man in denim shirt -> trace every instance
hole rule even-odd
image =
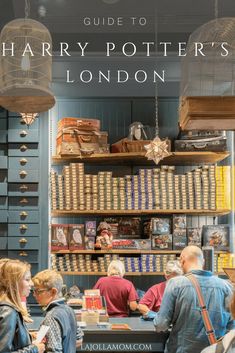
[[[157,314],[154,320],[154,324],[157,332],[166,331],[172,324],[172,329],[165,348],[165,353],[200,353],[202,349],[209,345],[195,290],[188,278],[184,276],[178,276],[169,280],[165,290],[160,310]],[[211,272],[203,270],[204,260],[202,250],[195,246],[188,246],[181,252],[180,260],[182,268],[185,274],[190,272],[195,275],[200,284],[201,288],[211,321],[214,328],[217,339],[222,336],[229,330],[234,328],[234,323],[229,312],[228,304],[232,293],[232,287],[225,281],[215,276],[213,276]]]

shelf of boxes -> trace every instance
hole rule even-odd
[[[205,210],[199,210],[179,209],[181,210],[173,209],[156,209],[152,210],[86,210],[82,211],[78,210],[55,210],[50,213],[54,217],[80,216],[81,215],[85,216],[85,215],[89,216],[116,215],[138,215],[142,216],[146,215],[167,214],[178,214],[197,215],[220,216],[225,215],[230,213],[232,211],[229,209]]]
[[[117,164],[121,163],[140,165],[154,165],[154,161],[149,161],[145,156],[146,152],[128,152],[124,153],[115,153],[97,154],[93,154],[89,156],[53,156],[52,160],[54,164],[62,164],[68,162],[81,162],[99,164]],[[229,151],[223,152],[171,152],[169,156],[164,158],[159,164],[176,165],[189,165],[210,164],[214,164],[219,162],[223,160],[229,156]]]
[[[60,271],[58,272],[62,275],[73,276],[81,275],[80,276],[86,275],[93,276],[106,276],[107,274],[107,272],[86,272],[68,271]],[[126,275],[124,276],[164,276],[164,272],[129,272],[124,274]],[[220,273],[215,273],[215,275],[221,276],[225,276],[227,275],[223,272],[218,272]]]
[[[180,254],[182,250],[134,250],[116,249],[118,250],[112,249],[108,249],[106,250],[72,250],[74,251],[68,250],[63,250],[53,251],[50,253],[55,254],[97,254],[95,255],[104,254]],[[226,254],[229,252],[225,251],[215,251],[215,254]]]

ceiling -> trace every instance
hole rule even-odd
[[[101,36],[105,33],[116,35],[121,33],[125,33],[134,37],[140,35],[153,34],[157,31],[159,40],[185,40],[191,32],[204,23],[215,18],[215,6],[218,1],[218,17],[235,16],[235,5],[234,0],[130,0],[30,0],[30,17],[39,20],[47,26],[56,42],[60,37],[60,41],[76,37],[83,37],[85,33],[92,36]],[[8,21],[24,16],[25,0],[0,0],[0,25],[1,29]],[[100,18],[106,21],[107,17],[123,17],[123,25],[119,26],[115,25],[85,26],[83,22],[84,17]],[[130,17],[145,17],[147,21],[146,25],[142,26],[131,24]]]

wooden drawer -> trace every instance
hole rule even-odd
[[[2,210],[0,213],[0,223],[7,223],[8,221],[8,211],[6,210]]]
[[[6,156],[0,156],[0,169],[7,169],[8,167],[8,157]]]
[[[39,158],[35,157],[27,157],[29,158],[21,157],[9,157],[8,164],[8,168],[11,169],[18,169],[31,170],[35,170],[39,169]]]
[[[39,264],[37,263],[32,263],[31,266],[31,270],[30,270],[32,277],[36,275],[39,271]]]
[[[38,143],[22,143],[16,144],[18,143],[11,143],[13,144],[8,144],[8,155],[9,157],[13,156],[26,157],[31,156],[35,157],[39,155],[38,147]]]
[[[2,196],[0,196],[0,210],[6,210],[8,207],[8,197]]]
[[[0,143],[7,143],[7,137],[8,131],[6,130],[0,130]]]
[[[34,237],[39,236],[40,231],[39,230],[39,224],[23,224],[25,223],[19,224],[10,224],[9,222],[8,227],[8,236],[22,236],[26,237],[27,236]]]
[[[6,156],[0,156],[0,169],[7,169],[8,167],[8,157]]]
[[[21,130],[37,130],[38,128],[38,119],[36,119],[32,125],[28,126],[22,121],[21,117],[9,117],[8,121],[8,125],[9,129],[14,130],[18,129]]]
[[[27,170],[23,167],[20,169],[9,169],[8,172],[8,182],[20,182],[24,183],[31,182],[38,182],[39,180],[39,171],[37,170]]]
[[[0,118],[0,130],[5,130],[6,132],[7,128],[7,119],[6,118],[4,119],[5,118]],[[0,133],[1,135],[1,131]]]
[[[29,249],[35,250],[39,249],[40,245],[40,238],[38,237],[27,237],[21,236],[23,237],[8,237],[8,249],[11,250],[18,250],[16,249],[25,250],[31,250]]]
[[[10,224],[11,223],[39,223],[39,212],[37,211],[31,211],[26,209],[23,211],[9,211],[9,215],[8,215]]]
[[[8,245],[8,238],[6,237],[0,237],[0,250],[6,250]]]
[[[7,119],[8,113],[7,115],[7,110],[4,109],[6,108],[0,108],[0,120],[3,119]]]
[[[25,183],[27,184],[21,183],[9,183],[8,186],[8,195],[11,196],[39,196],[39,191],[38,193],[39,185],[40,184],[34,183]],[[1,183],[0,186],[1,188]]]
[[[5,183],[0,183],[0,196],[7,196],[7,183],[3,182]]]
[[[25,250],[21,251],[8,251],[8,257],[11,258],[20,259],[18,260],[26,261],[30,263],[38,263],[39,252],[36,250],[23,251]]]
[[[39,206],[39,201],[38,197],[9,197],[9,210],[14,210],[12,209],[18,210],[22,210],[26,209],[33,210],[37,210]]]
[[[23,128],[18,130],[12,129],[13,130],[8,130],[8,142],[17,142],[21,143],[32,142],[38,142],[39,140],[39,135],[38,130],[28,130],[27,127],[25,127]]]
[[[7,237],[8,233],[8,225],[6,223],[2,223],[1,225],[0,223],[0,237]]]

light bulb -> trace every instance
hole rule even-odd
[[[29,71],[30,69],[30,60],[29,55],[27,52],[23,57],[22,55],[21,65],[21,69],[24,71]]]

